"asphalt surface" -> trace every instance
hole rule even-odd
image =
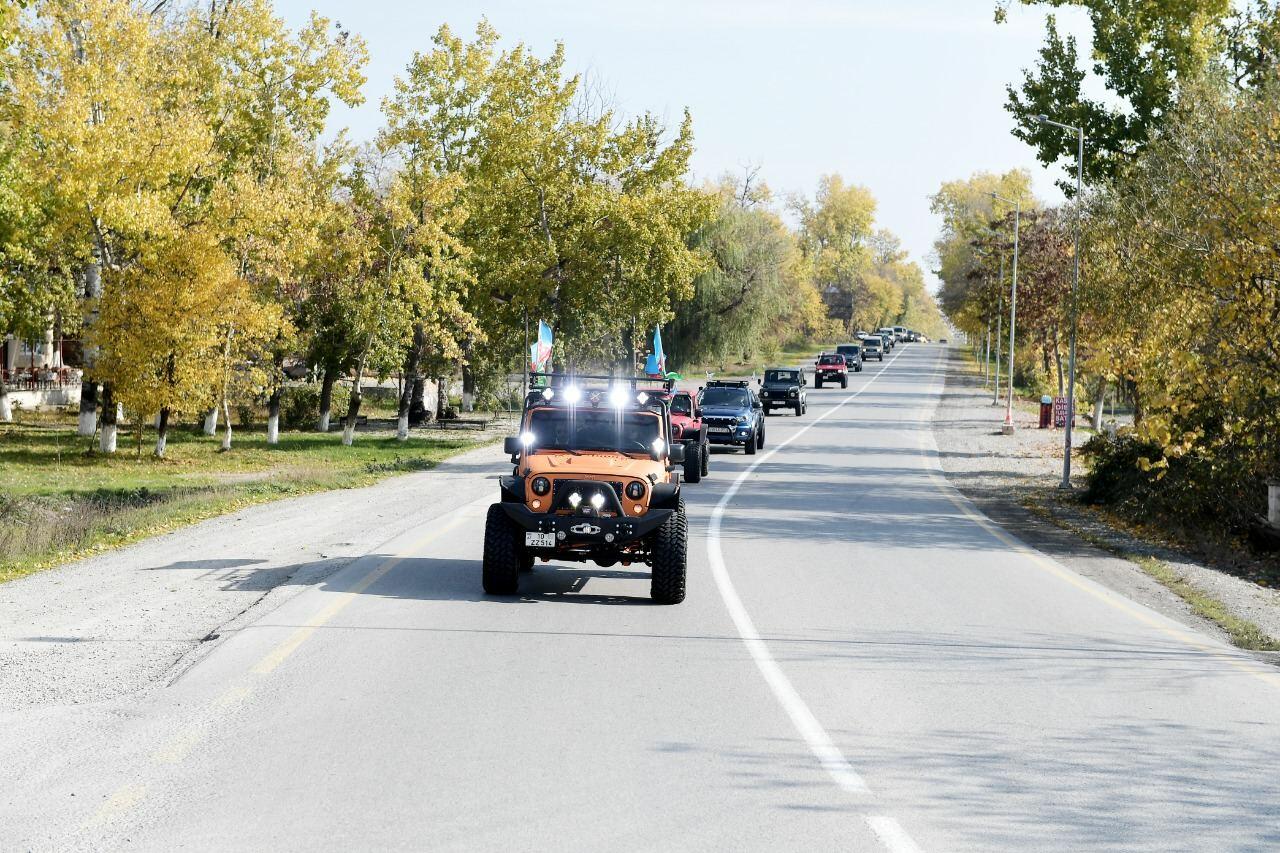
[[[644,571],[550,564],[524,577],[518,598],[486,598],[479,581],[483,516],[506,464],[500,455],[450,483],[450,500],[431,506],[429,519],[222,637],[170,687],[83,705],[49,704],[0,714],[0,849],[271,850],[1262,850],[1280,847],[1280,672],[1108,590],[1027,548],[979,514],[941,476],[929,422],[942,387],[943,347],[909,344],[853,378],[848,389],[810,390],[808,416],[771,416],[763,455],[716,452],[710,478],[685,490],[690,520],[689,597],[682,606],[652,606]]]

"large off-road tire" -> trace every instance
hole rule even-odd
[[[490,506],[486,520],[482,566],[482,582],[485,593],[492,595],[511,595],[517,593],[519,573],[527,551],[517,541],[518,530],[499,503]]]
[[[794,407],[794,412],[796,417],[802,416],[803,410],[803,404],[797,403]]]
[[[709,472],[709,467],[710,447],[709,443],[704,441],[700,444],[701,451],[700,455],[701,459],[701,468],[700,475],[705,478]]]
[[[697,483],[701,481],[703,467],[702,454],[702,448],[700,443],[691,443],[685,446],[685,459],[683,464],[685,481],[691,483]]]
[[[687,519],[682,497],[675,512],[651,535],[652,557],[651,598],[658,604],[677,604],[684,601],[686,593],[687,555]]]

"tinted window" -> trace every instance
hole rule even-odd
[[[692,414],[692,402],[691,397],[687,394],[679,394],[672,397],[670,405],[671,413],[687,415]]]
[[[852,355],[856,355],[859,350],[859,347],[851,345],[842,345],[837,348],[837,353]]]
[[[535,436],[534,451],[548,449],[571,450],[618,450],[628,453],[649,453],[653,440],[660,437],[660,423],[656,414],[645,412],[619,412],[613,409],[592,409],[576,408],[572,410],[564,409],[535,409],[531,415],[527,429]]]
[[[744,388],[710,387],[703,390],[700,401],[703,406],[741,407],[751,405],[748,393]]]
[[[825,365],[841,365],[845,364],[843,356],[834,355],[822,356],[819,363]]]
[[[797,371],[775,370],[765,372],[765,381],[769,383],[795,383],[799,381],[799,376]]]

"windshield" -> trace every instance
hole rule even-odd
[[[765,382],[772,384],[793,384],[799,382],[799,376],[797,371],[780,370],[773,370],[765,372]]]
[[[878,348],[881,344],[881,340],[877,339],[869,339],[865,345],[871,348]]]
[[[819,364],[826,365],[844,365],[844,360],[842,356],[824,356],[820,359]]]
[[[842,345],[837,348],[837,352],[844,354],[856,354],[860,348],[854,345]]]
[[[688,415],[692,414],[692,402],[691,397],[687,394],[678,394],[673,397],[670,404],[670,411],[674,414]]]
[[[661,437],[660,422],[656,414],[648,412],[621,412],[611,409],[534,409],[527,428],[534,436],[533,450],[613,450],[629,453],[649,453],[654,440]]]
[[[702,391],[701,404],[705,407],[713,406],[734,407],[743,407],[750,404],[747,390],[739,388],[711,387]]]

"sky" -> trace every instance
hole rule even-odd
[[[983,171],[1029,168],[1037,195],[1050,202],[1062,198],[1052,183],[1061,170],[1041,168],[1030,148],[1012,137],[1004,87],[1034,63],[1043,36],[1044,12],[1012,3],[1007,24],[994,24],[995,0],[521,0],[362,0],[277,0],[277,11],[296,27],[314,10],[367,40],[370,56],[365,104],[353,110],[340,105],[331,116],[331,130],[346,126],[357,141],[371,139],[380,125],[379,104],[415,51],[430,50],[430,37],[443,22],[460,34],[470,34],[479,18],[486,16],[508,45],[523,41],[543,56],[563,41],[569,70],[590,74],[626,115],[650,111],[676,125],[687,106],[693,117],[697,150],[692,163],[695,182],[754,167],[777,196],[813,192],[821,175],[834,172],[871,189],[878,201],[877,224],[896,233],[932,284],[932,245],[940,225],[929,209],[929,198],[943,182]],[[1070,9],[1058,12],[1060,27],[1087,40],[1088,22]]]

